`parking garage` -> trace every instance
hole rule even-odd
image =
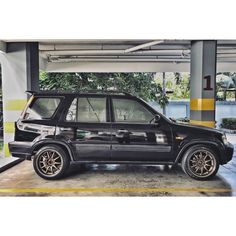
[[[15,42],[11,40],[1,41],[0,46],[0,60],[2,71],[4,148],[3,156],[0,158],[2,167],[0,191],[2,195],[72,195],[142,195],[146,196],[153,195],[157,196],[194,195],[234,195],[235,183],[235,159],[230,163],[221,167],[216,178],[209,182],[201,183],[188,179],[179,168],[172,170],[167,166],[144,166],[96,165],[88,166],[81,171],[78,166],[72,166],[66,179],[51,183],[38,178],[32,170],[31,162],[24,161],[18,164],[19,160],[11,157],[8,148],[8,143],[14,139],[14,123],[18,118],[28,99],[25,90],[39,91],[39,71],[63,73],[73,72],[104,73],[121,72],[125,73],[142,72],[164,73],[169,72],[187,72],[191,73],[190,82],[190,123],[215,128],[216,78],[216,72],[234,72],[236,60],[236,41],[230,40],[206,40],[191,41],[187,40],[159,40],[44,40],[36,42],[28,41]],[[236,142],[233,134],[228,134],[230,141]],[[176,175],[180,178],[176,182]]]

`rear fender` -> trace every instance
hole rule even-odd
[[[51,144],[60,146],[62,147],[68,152],[70,160],[73,161],[75,160],[74,155],[75,155],[72,148],[70,144],[64,141],[60,140],[44,139],[45,140],[40,140],[35,143],[34,144],[32,147],[32,155],[42,147],[46,145],[51,145]]]

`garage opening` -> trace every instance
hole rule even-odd
[[[190,84],[189,86],[190,78],[189,73],[172,73],[174,72],[166,73],[141,72],[127,73],[52,73],[41,71],[40,76],[40,90],[80,91],[83,90],[99,90],[108,91],[110,90],[126,92],[141,98],[147,102],[160,112],[170,117],[183,120],[189,117],[189,108]]]

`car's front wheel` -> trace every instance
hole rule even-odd
[[[39,151],[38,151],[33,159],[33,164],[35,172],[41,177],[45,179],[51,179],[49,180],[57,179],[61,178],[65,173],[69,166],[69,160],[67,155],[64,150],[60,147],[55,145],[50,145],[42,147]]]
[[[219,160],[218,156],[215,152],[215,151],[210,148],[206,146],[201,145],[198,145],[190,147],[184,155],[182,161],[182,167],[183,171],[191,177],[198,180],[206,180],[212,177],[217,173],[219,166]]]

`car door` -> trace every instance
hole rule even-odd
[[[161,118],[158,123],[151,122],[156,114],[148,106],[148,105],[138,99],[131,97],[119,97],[113,96],[111,99],[112,121],[112,153],[111,160],[124,162],[127,161],[144,161],[155,162],[170,161],[172,158],[172,141],[171,128],[165,119]]]
[[[70,140],[70,142],[76,154],[76,160],[83,161],[103,161],[110,160],[111,154],[111,123],[107,121],[109,118],[107,97],[102,95],[87,95],[85,96],[81,95],[81,96],[74,98],[70,105],[65,117],[65,121],[63,123],[59,122],[59,126],[62,133],[67,136]]]

